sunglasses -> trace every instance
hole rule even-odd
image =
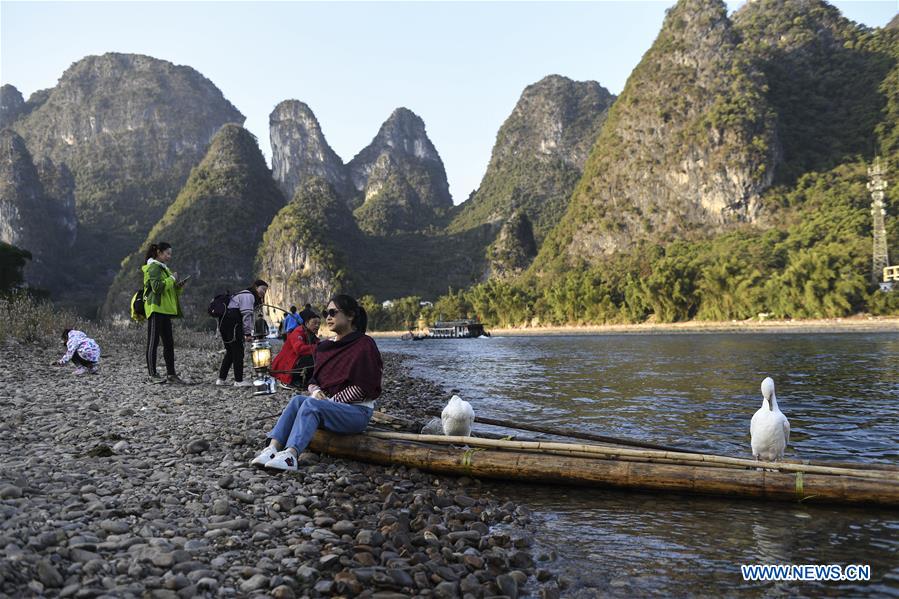
[[[338,309],[327,309],[323,311],[323,315],[327,317],[335,317],[335,315],[342,311]]]

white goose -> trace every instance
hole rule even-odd
[[[780,410],[777,403],[773,378],[766,377],[761,384],[761,390],[763,397],[762,407],[752,416],[750,429],[752,453],[756,460],[773,461],[782,458],[790,437],[790,425],[788,420]]]
[[[475,417],[474,411],[470,403],[463,400],[458,395],[453,395],[446,407],[442,411],[441,418],[444,435],[449,436],[469,436],[471,432],[472,427]]]

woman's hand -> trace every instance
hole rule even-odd
[[[313,392],[312,397],[316,399],[323,400],[328,400],[328,399],[327,395],[320,389],[318,389]]]

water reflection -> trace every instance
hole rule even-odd
[[[749,419],[762,402],[758,384],[769,374],[776,381],[779,403],[792,424],[790,457],[899,463],[899,334],[779,335],[680,334],[632,336],[494,338],[481,341],[451,340],[411,344],[379,339],[381,349],[414,352],[413,371],[461,392],[480,415],[536,424],[547,423],[603,434],[624,436],[738,456],[749,457]],[[570,596],[699,596],[720,594],[722,588],[736,596],[899,596],[899,514],[885,510],[819,507],[606,491],[494,485],[498,493],[521,499],[536,510],[540,541],[561,555],[553,567],[566,569],[576,582]],[[874,580],[869,583],[743,583],[739,570],[741,563],[870,563]]]

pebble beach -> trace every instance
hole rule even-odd
[[[214,336],[176,331],[176,358],[179,374],[193,385],[156,385],[146,382],[141,328],[96,336],[104,351],[100,374],[76,376],[72,367],[50,367],[63,348],[6,340],[0,350],[0,453],[0,595],[66,597],[367,597],[387,599],[406,597],[559,597],[566,584],[553,573],[553,555],[536,551],[528,508],[487,493],[476,480],[438,476],[412,469],[371,465],[306,452],[300,456],[300,473],[273,473],[248,467],[248,462],[265,444],[265,435],[290,397],[288,390],[258,399],[250,390],[213,386],[221,348]],[[409,376],[401,354],[385,353],[384,393],[377,406],[382,411],[423,420],[426,412],[443,406],[450,392]]]

